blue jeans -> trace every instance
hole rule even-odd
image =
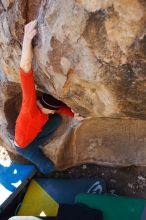
[[[53,165],[52,161],[47,158],[43,153],[41,149],[44,142],[50,138],[55,131],[60,125],[62,120],[62,118],[59,114],[55,114],[53,115],[49,115],[49,119],[43,127],[42,130],[32,142],[24,148],[20,148],[16,146],[15,147],[17,152],[25,158],[27,159],[36,165],[40,172],[46,174],[47,174],[55,170],[54,163]]]

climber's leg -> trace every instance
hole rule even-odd
[[[55,168],[51,160],[48,159],[38,147],[37,145],[37,141],[35,139],[33,142],[26,147],[24,148],[22,148],[15,146],[17,152],[25,158],[30,161],[35,165],[36,165],[40,172],[44,173],[45,174],[49,173],[55,170]]]
[[[24,157],[36,165],[40,171],[41,172],[45,174],[52,172],[55,169],[53,164],[52,161],[47,158],[39,148],[39,147],[44,141],[50,137],[59,126],[61,123],[62,119],[60,115],[56,114],[50,116],[48,121],[47,122],[43,127],[41,133],[39,133],[37,137],[27,146],[24,148],[20,148],[16,146],[16,151]]]
[[[62,117],[58,114],[53,114],[55,115],[51,115],[50,114],[49,119],[45,125],[43,126],[42,130],[38,135],[36,138],[38,142],[38,146],[41,148],[44,142],[49,140],[52,135],[53,135],[56,130],[60,125],[62,121]]]

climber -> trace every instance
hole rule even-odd
[[[41,149],[43,144],[46,139],[49,139],[56,129],[60,126],[62,119],[61,114],[65,114],[71,117],[75,117],[78,121],[83,119],[78,113],[74,113],[68,106],[61,101],[46,93],[44,93],[38,100],[35,89],[33,68],[32,61],[33,53],[32,44],[32,40],[37,33],[36,27],[37,21],[33,20],[26,25],[25,24],[23,41],[22,50],[19,73],[20,73],[20,79],[22,90],[22,103],[20,112],[16,121],[15,129],[15,133],[14,144],[17,152],[30,161],[35,164],[41,173],[47,174],[55,170],[55,167],[52,161],[47,158],[43,153]]]

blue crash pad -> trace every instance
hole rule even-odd
[[[80,193],[82,192],[92,194],[105,194],[106,192],[106,185],[104,180],[99,178],[94,178],[88,179],[90,178],[71,179],[52,179],[36,178],[35,180],[42,188],[44,190],[58,203],[66,203],[70,204],[74,203],[75,196]]]
[[[32,177],[35,174],[36,170],[34,166],[32,165],[25,165],[12,163],[8,166],[5,166],[0,160],[0,214],[7,206],[7,205],[11,203],[12,201],[18,194],[22,189],[28,182]]]
[[[102,179],[98,178],[94,178],[88,179],[90,178],[72,179],[60,179],[40,178],[36,178],[31,181],[31,182],[28,188],[23,201],[19,210],[18,213],[19,216],[40,216],[43,211],[43,215],[50,216],[56,216],[58,211],[59,204],[62,203],[66,203],[70,204],[74,203],[76,195],[82,192],[83,193],[103,194],[106,193],[106,188],[105,181]]]

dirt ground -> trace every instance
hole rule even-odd
[[[92,164],[83,164],[83,165],[76,167],[71,168],[64,171],[58,172],[54,172],[53,174],[49,175],[49,177],[58,178],[76,178],[87,177],[91,178],[92,177],[98,177],[102,178],[106,181],[107,189],[108,193],[119,195],[123,195],[131,197],[144,198],[146,199],[146,167],[137,167],[133,166],[121,168],[122,167],[105,167]],[[30,163],[24,159],[20,156],[16,156],[11,153],[7,152],[4,148],[0,146],[0,160],[4,160],[6,161],[11,159],[12,161],[24,163]],[[40,176],[44,176],[39,173],[36,175]]]

